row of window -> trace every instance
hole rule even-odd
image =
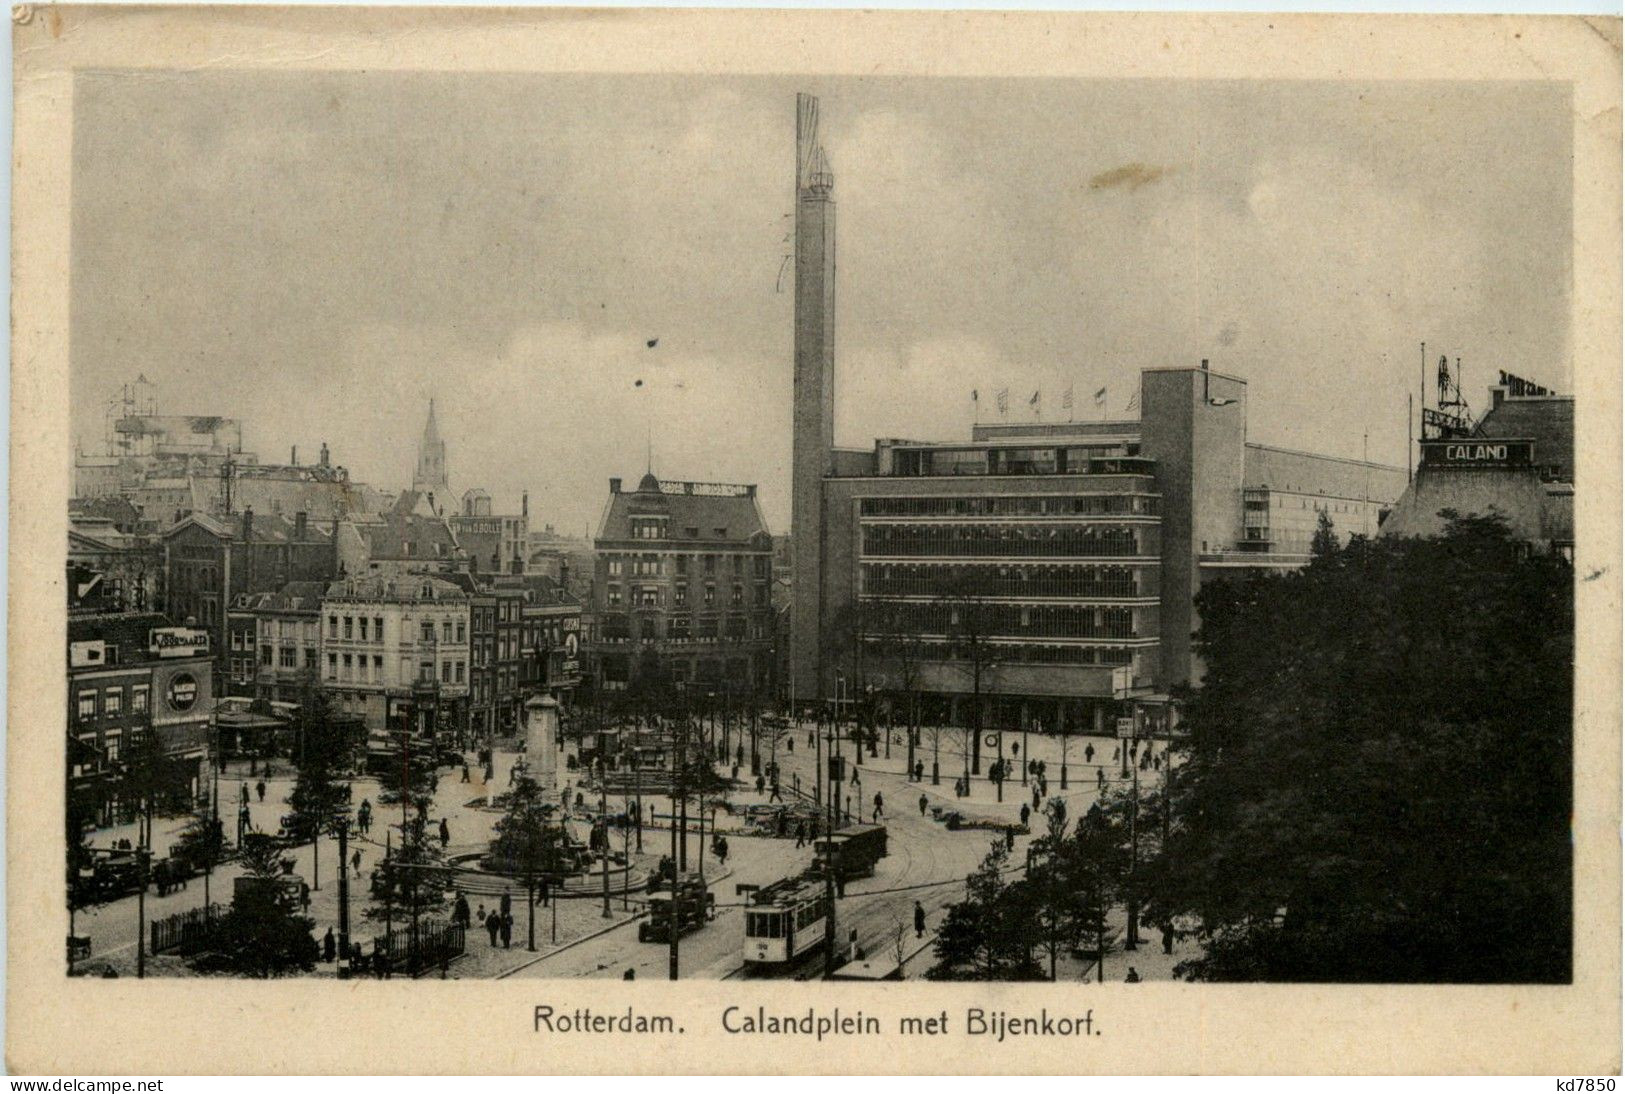
[[[695,661],[691,670],[689,662],[682,659],[670,659],[663,662],[675,683],[692,684],[701,689],[729,684],[748,685],[751,681],[751,662],[747,659],[730,659],[726,661],[710,658],[703,658]],[[623,683],[628,681],[634,660],[625,654],[607,654],[602,658],[601,667],[605,681]],[[765,673],[766,663],[757,666]]]
[[[650,585],[646,586],[633,586],[629,591],[632,604],[638,607],[651,608],[661,606],[663,599],[661,587]],[[689,604],[689,587],[687,583],[674,585],[672,592],[672,605],[680,607]],[[619,584],[606,585],[606,601],[609,606],[615,607],[623,605],[623,590]],[[763,584],[755,587],[754,602],[756,607],[767,607],[770,602],[770,592],[767,585]],[[708,605],[716,604],[716,585],[708,583],[703,586],[701,604]],[[730,604],[741,607],[745,602],[744,585],[736,584],[732,586]]]
[[[478,666],[482,666],[496,662],[506,662],[520,659],[522,652],[521,636],[517,633],[504,633],[497,636],[495,641],[481,641],[474,644],[471,650],[474,664]],[[538,632],[528,634],[535,641]],[[535,644],[532,649],[539,648]]]
[[[865,524],[862,528],[863,552],[870,556],[920,555],[925,556],[1122,557],[1153,553],[1159,540],[1153,529],[1065,524],[988,525],[984,524]]]
[[[1112,468],[1104,466],[1123,462],[1124,458],[1138,456],[1139,444],[1053,447],[1013,447],[925,449],[897,449],[894,455],[894,474],[904,476],[1080,474],[1095,470],[1111,472]]]
[[[329,614],[327,621],[328,625],[327,638],[335,640],[382,643],[385,639],[384,630],[384,619],[380,617],[357,616]],[[439,641],[449,644],[454,643],[461,644],[467,641],[467,623],[461,619],[453,620],[448,618],[439,621]],[[436,628],[434,620],[420,620],[419,637],[422,642],[431,643],[436,641]]]
[[[1012,637],[1139,638],[1134,610],[1123,607],[1033,606],[972,601],[964,603],[932,603],[876,604],[866,626],[871,634],[891,636],[920,634]]]
[[[114,718],[125,714],[126,687],[122,684],[97,688],[79,688],[76,693],[76,719],[81,722],[95,721],[99,717]],[[150,709],[150,684],[135,684],[128,687],[129,713],[138,715],[148,713]]]
[[[976,497],[948,497],[864,498],[860,503],[860,514],[866,517],[938,517],[942,516],[1001,517],[1086,515],[1157,515],[1160,511],[1160,500],[1157,496],[1134,494],[1101,494],[1097,495],[1039,495]]]
[[[377,655],[354,654],[329,652],[327,656],[326,680],[362,683],[384,684],[383,656]],[[467,663],[462,660],[446,660],[439,663],[439,682],[446,684],[462,684],[467,680]],[[436,678],[436,666],[433,661],[419,662],[416,679],[421,682],[434,682]],[[402,659],[402,677],[410,675],[411,661]]]
[[[689,574],[694,563],[690,560],[697,559],[704,573],[713,574],[719,570],[719,559],[730,558],[732,571],[736,576],[743,576],[746,571],[747,555],[739,554],[724,556],[712,554],[702,555],[676,554],[670,556],[671,566],[665,566],[663,557],[656,555],[628,556],[609,556],[606,562],[607,574],[612,577],[624,576],[629,573],[634,576],[658,576],[664,573]],[[756,578],[765,579],[770,576],[771,558],[765,555],[755,555],[751,568]],[[630,571],[625,567],[628,562],[632,563]],[[720,568],[726,569],[729,564],[722,564]]]
[[[646,616],[638,617],[636,637],[650,640],[662,638],[678,641],[715,639],[721,637],[763,639],[768,631],[762,620],[747,621],[746,617],[739,615],[727,616],[726,621],[715,615],[674,615],[664,620],[664,629],[657,618]],[[626,614],[604,616],[602,633],[605,642],[625,641],[634,637],[632,621]]]
[[[1135,651],[1121,647],[1000,643],[982,643],[979,650],[984,665],[1011,663],[1106,665],[1115,666],[1133,664]],[[974,652],[968,644],[945,641],[928,641],[922,644],[921,659],[928,661],[972,661]],[[892,643],[871,639],[866,645],[872,656],[883,659],[893,652]]]
[[[864,595],[942,597],[967,596],[1036,599],[1146,598],[1160,595],[1157,567],[1057,564],[974,564],[970,565],[866,563],[859,568]]]
[[[298,649],[290,645],[283,645],[276,652],[275,667],[292,670],[299,667]],[[267,667],[273,666],[273,646],[263,644],[260,648],[260,665]],[[314,669],[316,665],[317,651],[310,647],[304,647],[303,666],[308,669]]]
[[[631,518],[631,537],[637,539],[659,539],[666,538],[668,520],[662,517]],[[698,539],[700,535],[700,528],[696,526],[684,526],[684,536],[689,539]],[[727,528],[723,526],[714,526],[712,530],[714,537],[720,539],[727,538]]]

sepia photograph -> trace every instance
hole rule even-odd
[[[39,917],[61,908],[56,982],[236,981],[305,984],[300,998],[414,981],[527,981],[522,1034],[677,1035],[698,1021],[626,982],[702,981],[720,1034],[808,1040],[882,1033],[863,1008],[903,992],[993,991],[950,1019],[966,1038],[1087,1044],[1110,1001],[1161,985],[1573,986],[1578,975],[1576,590],[1618,559],[1585,549],[1584,494],[1597,489],[1617,545],[1617,476],[1588,482],[1582,449],[1618,454],[1618,438],[1577,427],[1589,398],[1618,410],[1618,360],[1587,384],[1577,288],[1576,88],[1572,80],[1482,71],[1476,78],[995,73],[701,69],[101,63],[92,54],[62,81],[61,428],[39,439],[67,496],[12,483],[50,516],[38,558],[55,622],[12,616],[12,644],[49,641],[59,676],[30,686],[32,747],[55,752],[61,817],[35,817],[54,886],[12,896]],[[1617,659],[1601,725],[1617,819]],[[615,1002],[584,1010],[561,991],[589,980],[617,982]],[[51,41],[56,9],[23,9],[16,30]]]

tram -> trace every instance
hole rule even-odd
[[[829,908],[825,882],[804,876],[784,879],[764,887],[743,884],[736,887],[736,892],[749,898],[745,911],[744,961],[747,967],[768,968],[787,965],[823,948],[826,942]]]
[[[887,829],[883,825],[854,824],[815,840],[815,871],[834,869],[836,877],[845,880],[873,875],[879,859],[887,855]]]

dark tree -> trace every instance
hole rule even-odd
[[[1323,508],[1318,511],[1317,526],[1311,541],[1310,553],[1313,558],[1324,559],[1335,555],[1340,549],[1340,543],[1328,510]]]
[[[295,914],[278,880],[283,875],[282,854],[273,837],[255,832],[244,837],[235,857],[251,884],[238,886],[230,911],[220,919],[211,939],[209,951],[192,962],[199,971],[227,973],[242,977],[271,978],[312,970],[319,957],[319,947],[312,935],[314,920]]]
[[[1191,979],[1390,982],[1567,982],[1571,975],[1572,566],[1558,555],[1536,554],[1511,537],[1502,519],[1447,515],[1452,521],[1437,539],[1368,541],[1361,536],[1300,572],[1207,585],[1198,597],[1206,678],[1187,708],[1188,753],[1173,777],[1174,822],[1162,860],[1153,866],[1155,915],[1194,914],[1211,934],[1204,956],[1180,966]]]
[[[521,777],[508,797],[506,814],[496,823],[494,838],[490,841],[487,866],[519,879],[526,889],[529,918],[527,924],[528,949],[535,950],[534,929],[535,896],[537,887],[545,879],[554,882],[561,880],[565,870],[565,837],[560,820],[553,816],[553,805],[544,801],[535,781],[528,777]]]
[[[1044,973],[1031,954],[1038,933],[1038,917],[1031,891],[1022,885],[1007,884],[1008,852],[1003,837],[994,840],[980,867],[967,880],[967,898],[949,907],[933,948],[937,961],[927,974],[929,979],[1006,981],[1043,979]]]

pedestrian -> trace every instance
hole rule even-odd
[[[439,836],[443,848],[448,847],[450,838],[449,827],[446,818],[442,817],[439,822]]]
[[[250,798],[249,787],[246,781],[239,783],[240,791],[240,801],[244,806],[249,802]]]
[[[917,783],[923,781],[923,761],[917,761],[914,766],[914,779]]]
[[[883,798],[881,793],[877,792],[874,797],[873,802],[872,822],[877,823],[884,818],[883,805]]]
[[[263,803],[265,797],[266,787],[265,783],[262,779],[256,782],[255,789],[259,802]]]
[[[1095,752],[1094,746],[1091,744],[1086,745],[1085,755],[1086,763],[1092,763]]]
[[[756,793],[759,795],[764,792],[765,784],[765,778],[761,775],[757,775],[755,782]]]
[[[924,818],[928,807],[928,798],[926,794],[922,793],[919,798],[918,803],[920,814]]]
[[[805,844],[805,840],[806,830],[804,821],[798,820],[796,827],[796,841],[795,848],[800,850]]]
[[[310,895],[310,885],[302,880],[300,882],[300,903],[302,908],[308,910],[311,898]]]
[[[856,786],[860,784],[860,780],[859,769],[856,761],[854,761],[852,769],[851,785]]]
[[[361,874],[362,853],[358,847],[353,853],[351,857],[351,863],[353,867],[354,876],[359,878]]]
[[[1040,787],[1034,786],[1032,794],[1033,799],[1032,808],[1036,812],[1040,806],[1042,794]]]
[[[1161,927],[1161,931],[1163,950],[1165,954],[1172,954],[1174,939],[1174,932],[1170,922],[1164,922]]]
[[[513,920],[512,914],[505,914],[502,918],[500,926],[500,931],[503,948],[507,949],[511,948],[511,943]]]
[[[715,842],[714,849],[720,865],[724,865],[728,856],[729,850],[729,844],[725,837],[718,836]]]
[[[501,920],[497,913],[493,911],[485,918],[485,924],[489,937],[491,947],[496,947],[501,926]]]
[[[336,943],[333,931],[330,926],[326,931],[322,941],[323,962],[330,963],[334,962],[336,951]]]
[[[466,929],[470,922],[470,909],[465,896],[459,891],[454,906],[454,922]]]
[[[782,803],[783,800],[780,791],[779,783],[776,778],[771,785],[771,792],[769,798],[769,802],[778,801]]]
[[[1141,978],[1135,967],[1130,966],[1125,979],[1125,983],[1136,983],[1141,982]]]
[[[1104,769],[1105,768],[1101,767],[1097,769],[1097,787],[1103,791],[1105,783]]]
[[[922,904],[917,900],[914,906],[914,923],[917,938],[923,938],[926,922],[926,915]]]
[[[461,782],[466,784],[471,782],[471,774],[469,764],[465,761],[462,766]]]
[[[1005,831],[1006,843],[1006,847],[1007,851],[1013,851],[1014,840],[1015,836],[1015,831],[1014,827],[1006,827]]]
[[[1020,819],[1022,827],[1027,827],[1029,823],[1031,812],[1024,802],[1020,811]]]

